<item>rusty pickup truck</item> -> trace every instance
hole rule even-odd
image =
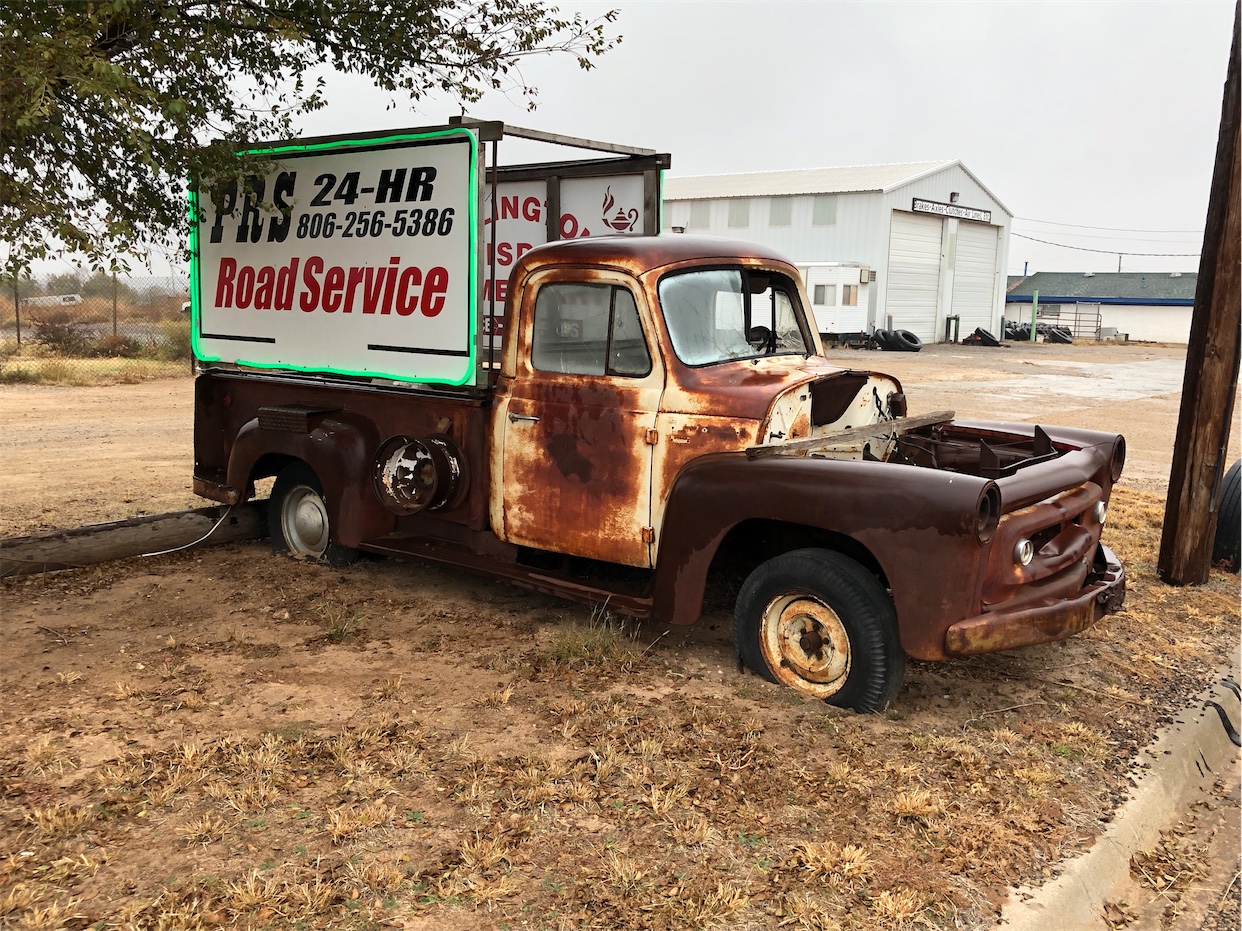
[[[911,416],[900,382],[885,374],[833,364],[825,358],[796,266],[754,244],[688,236],[594,235],[608,219],[652,233],[653,170],[640,164],[636,206],[620,204],[622,167],[594,164],[596,213],[568,215],[565,165],[543,172],[529,207],[552,241],[516,249],[499,311],[478,298],[491,288],[506,184],[531,186],[532,170],[508,180],[495,168],[457,179],[469,202],[445,207],[437,189],[452,173],[450,154],[476,158],[487,129],[461,124],[439,134],[421,131],[380,147],[303,148],[276,169],[313,180],[312,216],[339,213],[344,173],[323,158],[362,162],[352,187],[385,191],[384,207],[370,203],[365,247],[307,236],[273,255],[243,194],[224,192],[201,212],[193,319],[200,372],[195,386],[195,491],[231,505],[253,496],[256,479],[275,476],[268,509],[274,549],[343,565],[361,551],[432,561],[662,623],[691,624],[700,617],[709,573],[729,573],[741,583],[733,614],[738,658],[756,673],[828,702],[862,711],[880,710],[899,693],[906,657],[937,660],[1058,640],[1084,630],[1125,601],[1125,571],[1101,539],[1110,492],[1125,463],[1125,440],[1117,434],[1077,429],[954,419],[950,411]],[[462,237],[467,262],[434,241],[446,210],[485,217]],[[399,197],[405,226],[370,235],[376,209],[392,224]],[[311,229],[301,199],[282,222]],[[458,310],[444,339],[427,326]],[[266,186],[301,192],[300,182],[272,176]],[[421,209],[418,236],[407,236],[411,209]],[[261,280],[272,283],[265,308],[256,303]],[[569,238],[570,224],[592,233]]]

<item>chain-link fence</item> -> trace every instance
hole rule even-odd
[[[88,275],[72,272],[7,282],[0,293],[0,383],[44,383],[79,384],[134,381],[190,372],[190,327],[186,281],[178,278],[125,278],[102,273]]]

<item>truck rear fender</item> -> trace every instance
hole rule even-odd
[[[297,460],[305,461],[315,472],[323,487],[333,532],[333,542],[352,548],[364,540],[385,535],[395,529],[396,517],[381,505],[369,480],[359,481],[358,476],[370,476],[374,469],[372,460],[381,440],[374,426],[368,419],[341,412],[310,417],[305,433],[261,427],[258,417],[240,427],[232,448],[228,469],[228,486],[246,489],[254,479],[275,474],[288,463]]]
[[[707,574],[717,556],[737,553],[734,544],[749,531],[773,532],[778,542],[792,549],[807,543],[837,549],[873,571],[892,590],[904,650],[916,658],[942,658],[944,630],[954,621],[973,613],[988,553],[976,533],[976,522],[986,497],[995,508],[995,484],[979,477],[888,463],[791,457],[748,458],[744,453],[722,453],[696,459],[683,469],[671,490],[663,524],[654,580],[654,617],[674,624],[692,624],[700,616]],[[770,547],[763,556],[777,555]]]

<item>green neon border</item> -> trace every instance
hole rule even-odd
[[[469,194],[468,342],[470,352],[465,373],[460,379],[417,377],[372,371],[361,372],[322,366],[299,366],[236,360],[236,365],[269,370],[335,374],[368,379],[383,379],[414,384],[442,384],[454,386],[473,384],[477,377],[478,269],[478,141],[473,131],[463,127],[413,134],[396,134],[365,140],[343,139],[309,145],[292,145],[241,151],[238,155],[278,154],[349,148],[364,149],[396,142],[408,142],[463,135],[470,141]],[[199,213],[197,193],[191,184],[189,192],[190,232],[191,343],[194,356],[201,362],[221,362],[221,356],[210,357],[203,354],[200,337],[201,304],[200,285]]]

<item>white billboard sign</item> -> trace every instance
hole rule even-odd
[[[266,368],[326,372],[416,382],[463,384],[473,381],[477,243],[477,144],[470,130],[451,130],[272,151],[277,170],[243,186],[202,195],[196,204],[199,220],[192,244],[194,349],[199,359]]]

